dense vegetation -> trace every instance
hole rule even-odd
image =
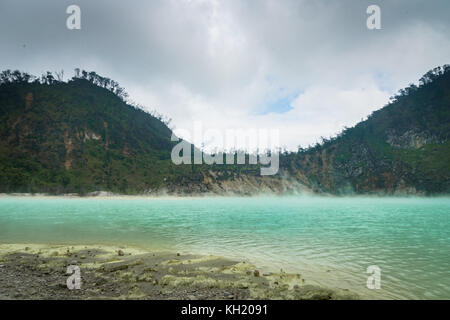
[[[259,177],[259,166],[217,165],[173,165],[169,157],[173,146],[169,121],[155,112],[149,113],[129,101],[125,90],[116,82],[93,73],[75,69],[75,76],[66,82],[63,81],[64,72],[53,74],[49,72],[39,77],[16,71],[7,70],[0,73],[0,192],[85,193],[100,190],[132,194],[143,193],[164,188],[175,191],[177,187],[185,186],[184,191],[201,192],[208,191],[212,184],[220,185],[224,181],[236,180],[244,176]],[[450,66],[434,68],[420,79],[418,86],[413,85],[400,91],[388,105],[370,115],[366,120],[330,139],[323,139],[321,144],[294,152],[283,152],[280,159],[281,170],[276,179],[283,179],[287,176],[318,192],[343,193],[354,192],[359,193],[407,191],[429,194],[450,192],[450,148],[448,140],[450,129]]]
[[[376,192],[385,192],[390,193],[403,189],[427,194],[446,193],[450,192],[450,147],[449,143],[450,127],[450,65],[434,68],[419,79],[419,86],[413,85],[399,91],[399,94],[393,97],[388,105],[372,113],[366,120],[359,123],[354,127],[346,129],[334,138],[324,139],[322,143],[308,149],[291,154],[286,154],[283,164],[293,172],[300,170],[304,171],[308,177],[308,184],[314,186],[321,191],[343,193],[350,191],[359,193]]]
[[[170,165],[170,152],[173,144],[170,140],[171,130],[160,119],[126,103],[124,91],[115,82],[105,81],[105,86],[96,83],[100,78],[91,73],[88,78],[83,75],[65,82],[54,80],[50,73],[40,79],[24,76],[20,76],[20,72],[4,72],[0,78],[1,83],[0,88],[0,188],[2,192],[87,192],[97,190],[109,190],[119,192],[130,192],[144,189],[161,184],[165,177],[183,168]]]

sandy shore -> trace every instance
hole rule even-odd
[[[0,249],[0,299],[184,299],[196,300],[201,299],[358,299],[357,295],[345,290],[336,290],[310,285],[300,274],[276,273],[262,273],[253,265],[247,262],[229,260],[221,257],[190,255],[171,252],[150,252],[135,248],[120,246],[89,245],[85,246],[26,244],[1,244]],[[66,283],[69,276],[66,272],[69,265],[79,266],[81,274],[81,289],[69,290]]]

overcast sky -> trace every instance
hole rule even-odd
[[[195,120],[202,124],[204,129],[258,128],[279,130],[280,145],[290,149],[315,143],[320,137],[335,135],[345,126],[352,126],[372,112],[386,104],[393,93],[419,79],[422,74],[436,66],[450,63],[450,1],[384,0],[335,0],[294,1],[284,0],[231,0],[217,1],[193,0],[111,1],[68,1],[62,0],[44,1],[0,0],[0,69],[18,69],[36,74],[64,69],[67,76],[72,76],[75,67],[91,70],[118,81],[129,93],[131,99],[173,119],[172,124],[179,129],[193,130]],[[66,7],[76,3],[81,9],[81,30],[67,30],[66,25]],[[375,3],[381,7],[381,30],[370,30],[366,27],[367,7]],[[205,141],[211,148],[214,141]]]

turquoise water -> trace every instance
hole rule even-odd
[[[273,197],[247,198],[84,198],[18,197],[1,197],[0,202],[0,243],[126,244],[155,249],[165,249],[193,253],[220,255],[233,258],[250,260],[265,270],[283,270],[302,273],[308,283],[315,283],[351,289],[369,298],[422,299],[450,299],[450,198],[324,198],[320,197],[280,198]],[[371,265],[377,265],[381,270],[381,290],[366,289],[366,268]]]

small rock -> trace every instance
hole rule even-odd
[[[84,256],[79,257],[82,259],[86,259],[86,256],[82,255]]]
[[[223,295],[225,299],[233,299],[234,297],[234,295],[232,293],[225,291],[224,290]]]
[[[260,274],[259,270],[254,270],[253,274],[254,274],[255,277],[259,277],[260,275]]]
[[[263,273],[263,276],[270,276],[273,274],[269,272],[266,273]]]
[[[124,256],[124,252],[123,251],[119,249],[118,251],[118,255],[120,256]]]
[[[72,260],[70,264],[73,265],[77,265],[77,261],[76,260]]]
[[[128,269],[128,265],[126,264],[120,264],[122,265],[118,265],[108,266],[106,267],[105,270],[110,272],[114,272],[122,270]]]

